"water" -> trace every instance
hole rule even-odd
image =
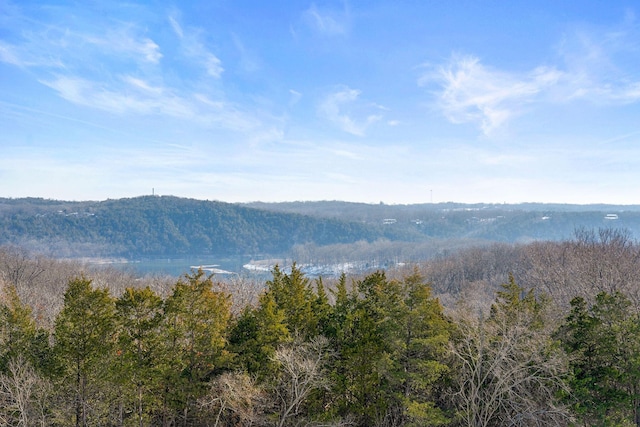
[[[152,274],[177,276],[181,276],[192,271],[190,270],[201,268],[209,273],[213,273],[217,276],[247,275],[250,271],[242,267],[252,260],[248,257],[239,256],[235,257],[220,258],[214,257],[180,258],[156,258],[133,260],[128,260],[110,263],[112,266],[125,269],[132,270],[141,275]]]
[[[271,278],[273,268],[277,263],[285,274],[290,270],[292,260],[286,259],[265,259],[257,260],[247,256],[236,256],[234,257],[196,257],[174,258],[150,258],[134,260],[111,260],[107,262],[100,262],[95,264],[107,264],[113,267],[120,268],[133,272],[138,275],[168,275],[176,277],[182,276],[200,268],[207,273],[213,273],[216,278],[221,279],[237,277],[250,277],[262,279]],[[298,266],[306,276],[311,278],[320,277],[338,277],[342,273],[358,273],[386,267],[370,262],[341,262],[343,263],[317,265],[309,264],[298,264]],[[244,266],[251,264],[248,269]]]

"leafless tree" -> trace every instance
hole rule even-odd
[[[255,379],[243,372],[228,372],[222,374],[213,380],[208,393],[198,401],[201,408],[213,415],[214,421],[213,426],[238,426],[247,427],[261,424],[263,420],[268,398],[264,390],[256,383]]]
[[[562,380],[567,368],[566,358],[560,350],[551,345],[550,330],[532,328],[528,320],[509,316],[485,319],[483,315],[472,316],[466,309],[458,313],[459,337],[451,347],[457,370],[457,385],[451,396],[462,417],[462,425],[469,427],[508,426],[566,426],[570,420],[568,410],[557,402],[556,394],[565,387]]]
[[[600,292],[614,293],[621,292],[628,296],[640,311],[640,277],[637,273],[640,269],[640,245],[632,240],[629,233],[624,230],[605,228],[607,229],[594,230],[578,229],[573,240],[561,242],[537,242],[524,247],[520,270],[518,274],[518,281],[527,287],[536,288],[552,296],[558,305],[567,309],[572,298],[579,296],[590,302]]]
[[[327,360],[329,342],[325,337],[319,336],[308,342],[294,342],[277,350],[273,359],[280,365],[281,371],[279,379],[274,388],[274,392],[276,396],[278,412],[278,427],[289,425],[301,412],[302,407],[309,395],[315,390],[326,388],[329,386],[325,370],[325,364]]]
[[[236,315],[242,312],[243,309],[248,306],[252,306],[256,304],[259,296],[264,290],[265,285],[263,281],[254,278],[243,276],[234,276],[226,280],[227,285],[227,289],[231,296],[232,300],[232,312]]]
[[[29,363],[19,356],[19,358],[9,361],[7,374],[0,374],[0,426],[20,427],[45,426],[50,425],[47,416],[48,399],[51,390],[50,384],[37,373]]]

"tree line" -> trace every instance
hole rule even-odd
[[[393,260],[397,252],[405,253],[413,260],[423,260],[432,253],[450,246],[450,241],[457,240],[457,246],[499,241],[508,243],[537,240],[561,240],[570,238],[575,226],[598,227],[612,225],[640,232],[640,208],[602,205],[587,206],[557,205],[465,205],[452,203],[416,205],[377,205],[336,202],[256,203],[246,205],[163,196],[144,196],[135,198],[100,201],[68,202],[30,198],[18,199],[0,198],[0,244],[13,244],[62,257],[123,257],[134,259],[154,257],[217,256],[302,256],[326,263],[334,259],[330,246],[339,247],[359,256],[354,261],[368,261],[376,257],[381,261]],[[605,214],[615,212],[620,216],[616,221],[605,220]],[[384,224],[389,218],[396,222]]]
[[[640,310],[630,297],[620,290],[600,291],[591,298],[576,296],[563,306],[540,289],[521,287],[512,274],[498,287],[486,311],[466,297],[445,309],[417,267],[393,279],[381,270],[356,279],[343,276],[334,283],[308,279],[295,264],[286,270],[276,267],[254,303],[235,309],[228,285],[196,270],[178,279],[164,295],[146,286],[127,286],[117,295],[82,274],[68,279],[63,302],[50,327],[44,327],[29,305],[22,303],[14,284],[4,278],[0,310],[0,426],[291,426],[295,425],[428,426],[640,425]]]
[[[395,233],[391,230],[362,223],[331,218],[316,218],[299,214],[268,211],[229,203],[189,199],[167,196],[144,196],[135,198],[90,202],[59,202],[28,199],[0,199],[0,244],[15,244],[68,257],[105,256],[139,257],[219,255],[287,254],[294,245],[312,242],[321,245],[375,240],[380,238],[401,239],[407,240],[406,233]]]

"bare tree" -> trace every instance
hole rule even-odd
[[[44,271],[43,262],[43,257],[33,256],[26,250],[22,248],[13,246],[0,247],[0,272],[5,279],[18,288],[23,284],[32,284]]]
[[[247,427],[261,424],[267,404],[267,396],[264,390],[256,383],[255,379],[243,372],[227,372],[219,376],[212,381],[208,394],[200,399],[198,403],[205,411],[215,415],[214,426],[238,426]]]
[[[39,376],[32,366],[21,357],[16,358],[8,363],[8,372],[0,375],[0,425],[5,426],[18,427],[45,426],[49,425],[47,415],[48,399],[50,392],[50,385],[46,380]]]
[[[327,358],[329,342],[325,337],[319,336],[308,342],[298,342],[282,347],[275,352],[274,359],[280,366],[281,370],[280,376],[274,390],[277,399],[278,415],[278,427],[289,425],[301,412],[303,405],[312,392],[317,389],[328,388],[329,384],[325,371],[325,365]]]
[[[530,244],[523,248],[523,254],[518,275],[519,281],[528,287],[536,288],[549,294],[557,304],[566,309],[573,298],[579,296],[591,302],[598,293],[603,292],[611,293],[622,292],[630,298],[640,310],[640,276],[636,273],[640,268],[640,245],[631,240],[629,232],[624,230],[607,228],[596,230],[576,229],[574,240],[562,242],[541,242]]]
[[[459,329],[458,339],[451,345],[451,352],[456,362],[457,382],[452,398],[461,415],[463,425],[470,427],[505,426],[563,426],[569,423],[569,411],[557,401],[557,393],[566,389],[563,378],[567,371],[567,360],[563,352],[553,344],[551,322],[546,322],[544,309],[530,292],[522,298],[518,295],[521,288],[513,288],[511,307],[495,303],[488,318],[482,313],[473,316],[466,307],[457,313]]]

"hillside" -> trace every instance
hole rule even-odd
[[[525,242],[535,240],[561,240],[571,238],[576,229],[584,228],[588,229],[611,228],[628,230],[635,238],[640,237],[640,205],[584,205],[531,203],[517,204],[471,204],[451,203],[398,205],[354,203],[334,201],[318,201],[320,202],[250,203],[245,206],[285,213],[295,213],[313,216],[319,218],[332,218],[374,225],[384,225],[388,228],[407,233],[418,232],[421,236],[442,239],[468,239],[507,242]]]
[[[289,251],[294,245],[312,242],[321,245],[374,240],[380,238],[400,239],[409,238],[391,230],[358,223],[328,218],[316,218],[295,213],[282,213],[246,207],[228,203],[169,197],[144,196],[135,198],[90,202],[67,202],[38,199],[0,199],[0,244],[13,244],[53,253],[59,256],[167,256],[211,254],[218,255],[253,254],[277,254]]]
[[[70,202],[30,198],[16,199],[0,199],[0,245],[10,244],[61,257],[166,257],[212,255],[221,256],[244,255],[254,257],[292,254],[295,247],[316,248],[341,246],[341,250],[350,253],[349,245],[358,243],[394,242],[394,249],[400,245],[413,246],[416,252],[424,252],[424,247],[435,241],[455,240],[472,244],[480,242],[525,242],[539,240],[558,240],[570,238],[577,229],[618,228],[628,230],[633,238],[640,236],[640,207],[595,205],[589,206],[532,204],[512,205],[475,204],[471,205],[449,203],[439,204],[395,205],[334,202],[311,202],[235,204],[164,196],[145,196],[133,198],[101,201]]]

